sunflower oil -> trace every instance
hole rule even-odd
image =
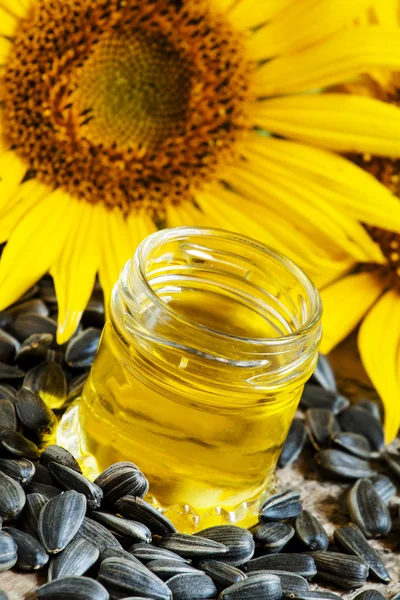
[[[180,530],[191,532],[216,524],[233,523],[249,526],[256,521],[260,502],[273,489],[275,466],[299,401],[303,386],[315,363],[320,335],[318,296],[310,281],[291,262],[244,238],[210,230],[180,228],[155,234],[139,248],[134,260],[126,266],[114,291],[109,319],[104,329],[99,349],[79,405],[80,444],[82,453],[94,457],[99,471],[116,461],[131,460],[139,466],[150,481],[150,501],[164,511]]]

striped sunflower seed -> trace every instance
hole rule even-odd
[[[371,400],[366,399],[362,399],[357,402],[356,407],[365,410],[369,413],[379,422],[383,421],[382,420],[380,409],[378,403]]]
[[[340,431],[340,429],[335,416],[329,409],[323,408],[313,408],[306,411],[306,428],[310,439],[315,449],[318,451],[324,448],[328,448],[331,444],[331,438]]]
[[[335,552],[316,552],[311,554],[315,562],[317,569],[318,577],[325,580],[336,584],[345,589],[359,588],[363,586],[369,573],[369,569],[367,563],[362,559],[356,556],[352,556]]]
[[[41,333],[39,334],[34,334],[30,336],[25,340],[24,340],[16,354],[15,359],[18,365],[28,369],[35,365],[45,360],[48,350],[53,343],[53,335],[46,333]],[[29,370],[25,378],[26,380]]]
[[[108,529],[99,523],[89,518],[85,517],[76,535],[77,538],[83,538],[95,545],[102,554],[107,548],[122,548],[120,543],[108,530]]]
[[[216,541],[202,537],[185,534],[173,533],[165,536],[159,543],[160,547],[169,550],[186,558],[211,557],[218,556],[220,561],[221,555],[228,553],[229,548],[225,545]]]
[[[254,554],[255,546],[254,539],[251,533],[246,529],[233,525],[222,525],[218,526],[212,527],[203,530],[195,535],[219,543],[228,548],[228,551],[218,558],[218,560],[236,567],[245,564],[251,559]]]
[[[40,315],[45,317],[49,316],[49,311],[47,306],[41,299],[37,298],[31,298],[15,304],[7,309],[7,313],[14,318],[21,314],[35,314]],[[12,320],[10,324],[11,326]]]
[[[176,560],[167,560],[156,560],[148,562],[146,566],[153,573],[162,580],[165,581],[169,580],[172,577],[179,574],[193,572],[198,573],[199,571],[187,563],[182,561]]]
[[[26,489],[27,493],[32,494],[36,493],[44,496],[49,500],[61,494],[63,490],[52,485],[43,484],[33,480],[27,485]]]
[[[378,455],[372,451],[371,445],[368,439],[364,436],[360,434],[349,432],[340,432],[333,435],[332,438],[333,444],[342,450],[357,457],[364,459],[376,458]]]
[[[391,453],[385,451],[383,454],[386,463],[392,472],[396,477],[400,479],[400,455]]]
[[[197,567],[206,573],[213,581],[216,586],[218,591],[221,591],[226,588],[247,578],[246,574],[239,569],[231,565],[215,560],[202,560],[197,563]]]
[[[96,328],[88,328],[83,331],[71,339],[68,344],[66,350],[65,359],[68,365],[74,368],[82,368],[89,367],[92,365],[97,349],[101,334],[101,330]]]
[[[275,522],[271,521],[271,522],[260,523],[253,527],[251,531],[256,541],[260,543],[264,552],[270,554],[279,553],[294,535],[295,531],[293,527],[290,524],[282,522]]]
[[[35,471],[33,479],[34,482],[52,486],[54,485],[54,481],[50,473],[46,467],[45,467],[40,463],[36,463],[35,466]]]
[[[121,498],[115,503],[115,509],[117,513],[127,518],[138,521],[146,525],[152,533],[162,536],[171,533],[175,533],[177,530],[170,520],[163,514],[140,497],[134,497],[129,495]]]
[[[341,600],[341,596],[335,593],[326,590],[322,591],[318,591],[305,590],[301,591],[290,592],[290,600]]]
[[[48,439],[52,434],[57,422],[56,418],[52,410],[48,408],[40,396],[27,388],[23,387],[16,393],[16,410],[20,421],[25,428],[32,431],[42,440]]]
[[[38,531],[40,540],[47,551],[51,554],[55,554],[62,551],[70,542],[81,527],[86,512],[87,502],[85,496],[75,491],[68,491],[49,500],[43,507],[40,512],[38,523]]]
[[[247,579],[233,585],[223,590],[219,596],[220,600],[280,600],[282,593],[281,581],[276,575],[268,574],[262,574]]]
[[[55,321],[49,317],[43,316],[39,314],[21,312],[15,319],[10,329],[11,332],[21,343],[33,334],[40,334],[47,333],[52,335],[54,339],[56,338],[57,325]]]
[[[57,579],[41,586],[36,592],[38,600],[67,600],[109,600],[109,594],[102,584],[93,579],[85,577],[64,577],[66,578]]]
[[[323,551],[327,549],[329,544],[329,538],[324,528],[318,520],[308,511],[304,510],[300,516],[296,518],[295,529],[297,537],[310,551],[319,550]]]
[[[16,431],[18,426],[17,416],[14,404],[8,399],[0,399],[0,423],[2,428],[10,429]]]
[[[246,570],[249,572],[257,570],[264,570],[273,571],[279,570],[300,575],[307,579],[313,578],[317,572],[316,564],[312,556],[308,554],[294,553],[282,553],[278,554],[267,555],[252,559],[246,566]]]
[[[105,512],[95,511],[92,515],[93,519],[101,523],[111,531],[115,535],[121,538],[126,543],[130,543],[141,542],[150,543],[152,539],[151,531],[144,524],[132,520],[119,517]]]
[[[12,363],[14,360],[16,354],[20,348],[20,342],[15,338],[11,335],[2,329],[0,329],[0,361],[3,361],[5,363]]]
[[[295,462],[300,455],[305,443],[307,436],[304,421],[300,419],[294,419],[289,430],[278,461],[278,467],[282,468]]]
[[[73,539],[63,551],[52,558],[48,571],[48,581],[73,576],[80,576],[85,574],[98,560],[100,553],[98,549],[93,544],[82,538],[77,539]]]
[[[78,463],[73,456],[69,451],[57,445],[50,445],[45,448],[40,457],[40,462],[47,468],[50,462],[54,462],[68,467],[80,473],[81,473],[81,469]]]
[[[38,532],[38,524],[40,512],[44,505],[48,502],[48,498],[41,494],[37,493],[31,493],[26,495],[26,502],[21,517],[20,525],[23,530],[38,539],[39,535]]]
[[[349,525],[336,528],[334,532],[334,539],[339,546],[348,553],[357,556],[365,561],[368,565],[371,572],[379,579],[385,583],[390,582],[391,578],[378,553],[370,545],[357,525],[350,523]]]
[[[0,458],[0,471],[6,474],[17,481],[22,485],[28,484],[34,476],[36,470],[34,463],[26,459],[10,459]]]
[[[134,556],[127,551],[122,549],[121,547],[111,547],[106,549],[100,553],[100,563],[107,558],[123,558],[127,560],[130,560],[140,566],[143,563],[139,559]]]
[[[326,390],[315,384],[306,384],[301,399],[300,404],[303,409],[320,408],[324,408],[329,410],[335,414],[335,415],[346,409],[350,405],[350,401],[346,398],[332,391]]]
[[[373,448],[379,452],[384,449],[384,434],[382,424],[372,415],[368,412],[356,406],[351,406],[341,413],[339,417],[339,421],[341,428],[345,431],[356,433],[363,435],[369,440]]]
[[[363,460],[336,449],[326,449],[316,453],[315,458],[317,462],[323,470],[337,478],[352,479],[358,479],[364,477],[369,477],[376,474],[369,464],[369,463]]]
[[[335,377],[333,370],[327,357],[323,354],[319,354],[317,364],[315,369],[313,373],[311,381],[316,382],[319,386],[328,391],[335,393],[337,389]]]
[[[26,438],[19,432],[8,429],[2,429],[0,432],[0,443],[4,450],[15,456],[25,458],[33,461],[38,460],[40,456],[40,452],[36,444]]]
[[[171,590],[174,600],[205,600],[215,598],[217,591],[216,587],[212,579],[204,573],[198,572],[194,572],[190,573],[181,573],[174,576],[167,581],[167,587]]]
[[[393,497],[397,494],[397,490],[395,485],[393,483],[387,476],[379,474],[371,477],[370,480],[376,490],[384,502],[388,504]]]
[[[93,483],[80,473],[75,470],[55,462],[49,462],[48,468],[52,476],[62,489],[69,490],[74,490],[86,496],[88,508],[91,510],[95,510],[100,507],[103,497],[103,492],[100,487]]]
[[[303,592],[309,590],[309,585],[306,579],[300,575],[294,573],[290,573],[285,571],[275,570],[258,570],[256,571],[251,571],[246,575],[250,578],[257,575],[266,574],[272,574],[278,576],[281,582],[283,596],[287,596],[296,592]]]
[[[367,479],[361,479],[354,484],[348,495],[348,508],[351,519],[361,530],[367,538],[373,538],[386,535],[390,532],[392,524],[390,513],[388,508],[374,487],[371,481]]]
[[[13,318],[9,311],[0,311],[0,328],[4,329],[8,329],[11,325],[13,321]]]
[[[21,512],[26,502],[26,496],[24,491],[20,484],[17,481],[6,474],[0,471],[0,515],[4,521],[5,521],[17,518]]]
[[[9,384],[4,383],[0,383],[0,398],[8,399],[9,400],[13,403],[15,402],[16,389],[12,386]]]
[[[46,551],[37,539],[29,534],[13,527],[8,527],[3,530],[12,536],[17,546],[17,568],[26,571],[32,571],[41,569],[48,563],[49,557]]]
[[[171,600],[172,594],[168,586],[144,566],[138,566],[132,562],[121,558],[107,558],[101,563],[98,577],[98,581],[102,583],[108,590],[122,594],[139,594],[157,600]]]
[[[0,380],[11,380],[16,379],[16,380],[24,378],[25,372],[17,366],[8,364],[0,360]]]
[[[17,562],[17,546],[13,537],[4,531],[0,531],[0,573],[10,570]]]
[[[24,381],[24,386],[39,395],[47,406],[51,409],[60,409],[66,401],[67,395],[67,383],[65,374],[60,365],[55,362],[46,361],[30,369],[25,376]]]
[[[270,521],[283,520],[297,517],[302,511],[302,507],[299,493],[291,490],[288,490],[272,496],[263,503],[261,507],[259,516],[261,521]]]
[[[94,483],[102,489],[104,494],[104,501],[109,504],[113,504],[125,496],[144,497],[147,493],[149,489],[149,484],[146,478],[140,470],[134,463],[126,462],[119,462],[113,464],[104,471],[95,479]]]
[[[151,561],[158,560],[169,560],[185,562],[189,562],[190,561],[176,553],[170,551],[163,548],[157,547],[150,544],[140,543],[131,546],[128,550],[130,554],[131,554],[145,564]]]
[[[384,595],[382,593],[375,589],[368,589],[358,593],[355,597],[354,595],[353,600],[386,600]]]

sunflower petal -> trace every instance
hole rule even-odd
[[[32,2],[32,0],[0,0],[0,10],[10,14],[15,18],[20,18],[25,16],[28,9]]]
[[[17,27],[18,21],[15,15],[12,14],[7,10],[0,5],[0,35],[5,36],[12,37]]]
[[[385,430],[386,442],[390,443],[397,435],[400,425],[400,294],[395,290],[390,290],[379,300],[366,317],[361,325],[358,337],[358,345],[362,361],[367,373],[381,398],[385,409]]]
[[[393,231],[400,232],[400,204],[397,197],[393,196],[390,192],[371,175],[344,158],[330,152],[295,142],[263,137],[255,134],[249,139],[248,148],[284,167],[287,171],[287,177],[294,175],[299,178],[304,178],[304,185],[312,184],[316,192],[329,199],[342,211],[361,222]]]
[[[27,169],[26,165],[23,163],[15,153],[11,151],[0,153],[0,211],[7,205],[11,196],[17,191],[26,173]]]
[[[259,29],[249,41],[249,49],[253,59],[260,60],[284,53],[292,53],[297,52],[305,47],[311,46],[335,33],[352,20],[367,4],[367,0],[353,0],[347,3],[342,0],[303,0],[289,5],[280,13],[278,18],[267,25]]]
[[[167,221],[168,227],[194,226],[203,227],[208,227],[212,226],[212,223],[205,214],[201,212],[194,206],[192,202],[187,202],[177,205],[169,205],[167,208]]]
[[[74,205],[69,195],[59,189],[49,195],[26,213],[13,232],[3,252],[0,262],[0,310],[14,302],[43,275],[47,272],[60,253],[71,228],[76,224]]]
[[[248,29],[254,28],[272,19],[289,5],[293,5],[295,0],[239,0],[231,9],[228,16],[236,29],[242,31]]]
[[[45,185],[34,179],[32,179],[20,185],[14,195],[10,197],[9,201],[0,213],[0,243],[4,242],[11,236],[12,232],[25,215],[46,196],[50,194],[51,190]]]
[[[0,64],[4,64],[7,58],[11,48],[11,41],[3,37],[0,37]]]
[[[372,274],[367,272],[350,275],[337,281],[322,290],[321,295],[323,307],[323,335],[321,347],[321,352],[327,354],[350,333],[353,331],[382,293],[384,289],[384,282]]]
[[[139,244],[148,236],[157,230],[156,226],[152,220],[144,211],[140,210],[131,212],[126,219],[126,224],[128,231],[128,240],[130,247],[130,253],[132,257]]]
[[[98,205],[91,204],[81,201],[75,201],[76,207],[76,225],[67,240],[61,253],[50,271],[54,280],[58,303],[58,321],[57,342],[61,344],[67,341],[75,331],[80,321],[83,312],[91,296],[100,260]]]
[[[400,29],[386,28],[375,26],[357,27],[353,27],[334,35],[319,45],[293,55],[277,58],[260,67],[255,77],[255,87],[259,96],[272,96],[312,90],[345,82],[375,67],[386,68],[396,71],[400,70]]]

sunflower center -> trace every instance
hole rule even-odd
[[[163,220],[166,203],[188,198],[217,175],[220,169],[235,158],[238,141],[248,132],[251,64],[246,60],[242,36],[234,32],[224,18],[212,10],[212,0],[36,0],[30,12],[20,24],[5,68],[3,126],[7,141],[28,164],[32,174],[53,187],[62,187],[74,196],[90,202],[102,202],[108,206],[119,206],[126,212],[143,207],[157,220]]]

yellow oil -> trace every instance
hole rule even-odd
[[[182,382],[181,374],[191,370],[191,358],[177,348],[166,350],[155,343],[147,347],[144,353],[142,342],[126,344],[113,324],[108,320],[104,330],[101,344],[79,406],[79,417],[82,453],[94,455],[99,471],[116,461],[131,460],[140,467],[150,481],[150,500],[162,509],[180,530],[191,532],[216,524],[233,523],[248,526],[254,524],[261,499],[273,489],[276,463],[303,389],[298,380],[269,391],[252,392],[251,398],[239,385],[237,392],[232,390],[233,369],[226,369],[226,391],[223,379],[214,387],[209,386],[213,376],[209,361],[202,361],[201,355],[195,356],[197,378],[191,385],[189,376]],[[175,314],[183,317],[181,335],[186,341],[185,320],[194,321],[198,326],[224,333],[232,356],[235,352],[235,336],[246,338],[277,338],[283,334],[266,313],[249,304],[240,302],[237,298],[199,289],[169,289],[164,293],[159,289],[158,296]],[[153,310],[150,317],[153,333],[162,335],[169,324]],[[246,366],[246,377],[251,380],[251,367]]]

